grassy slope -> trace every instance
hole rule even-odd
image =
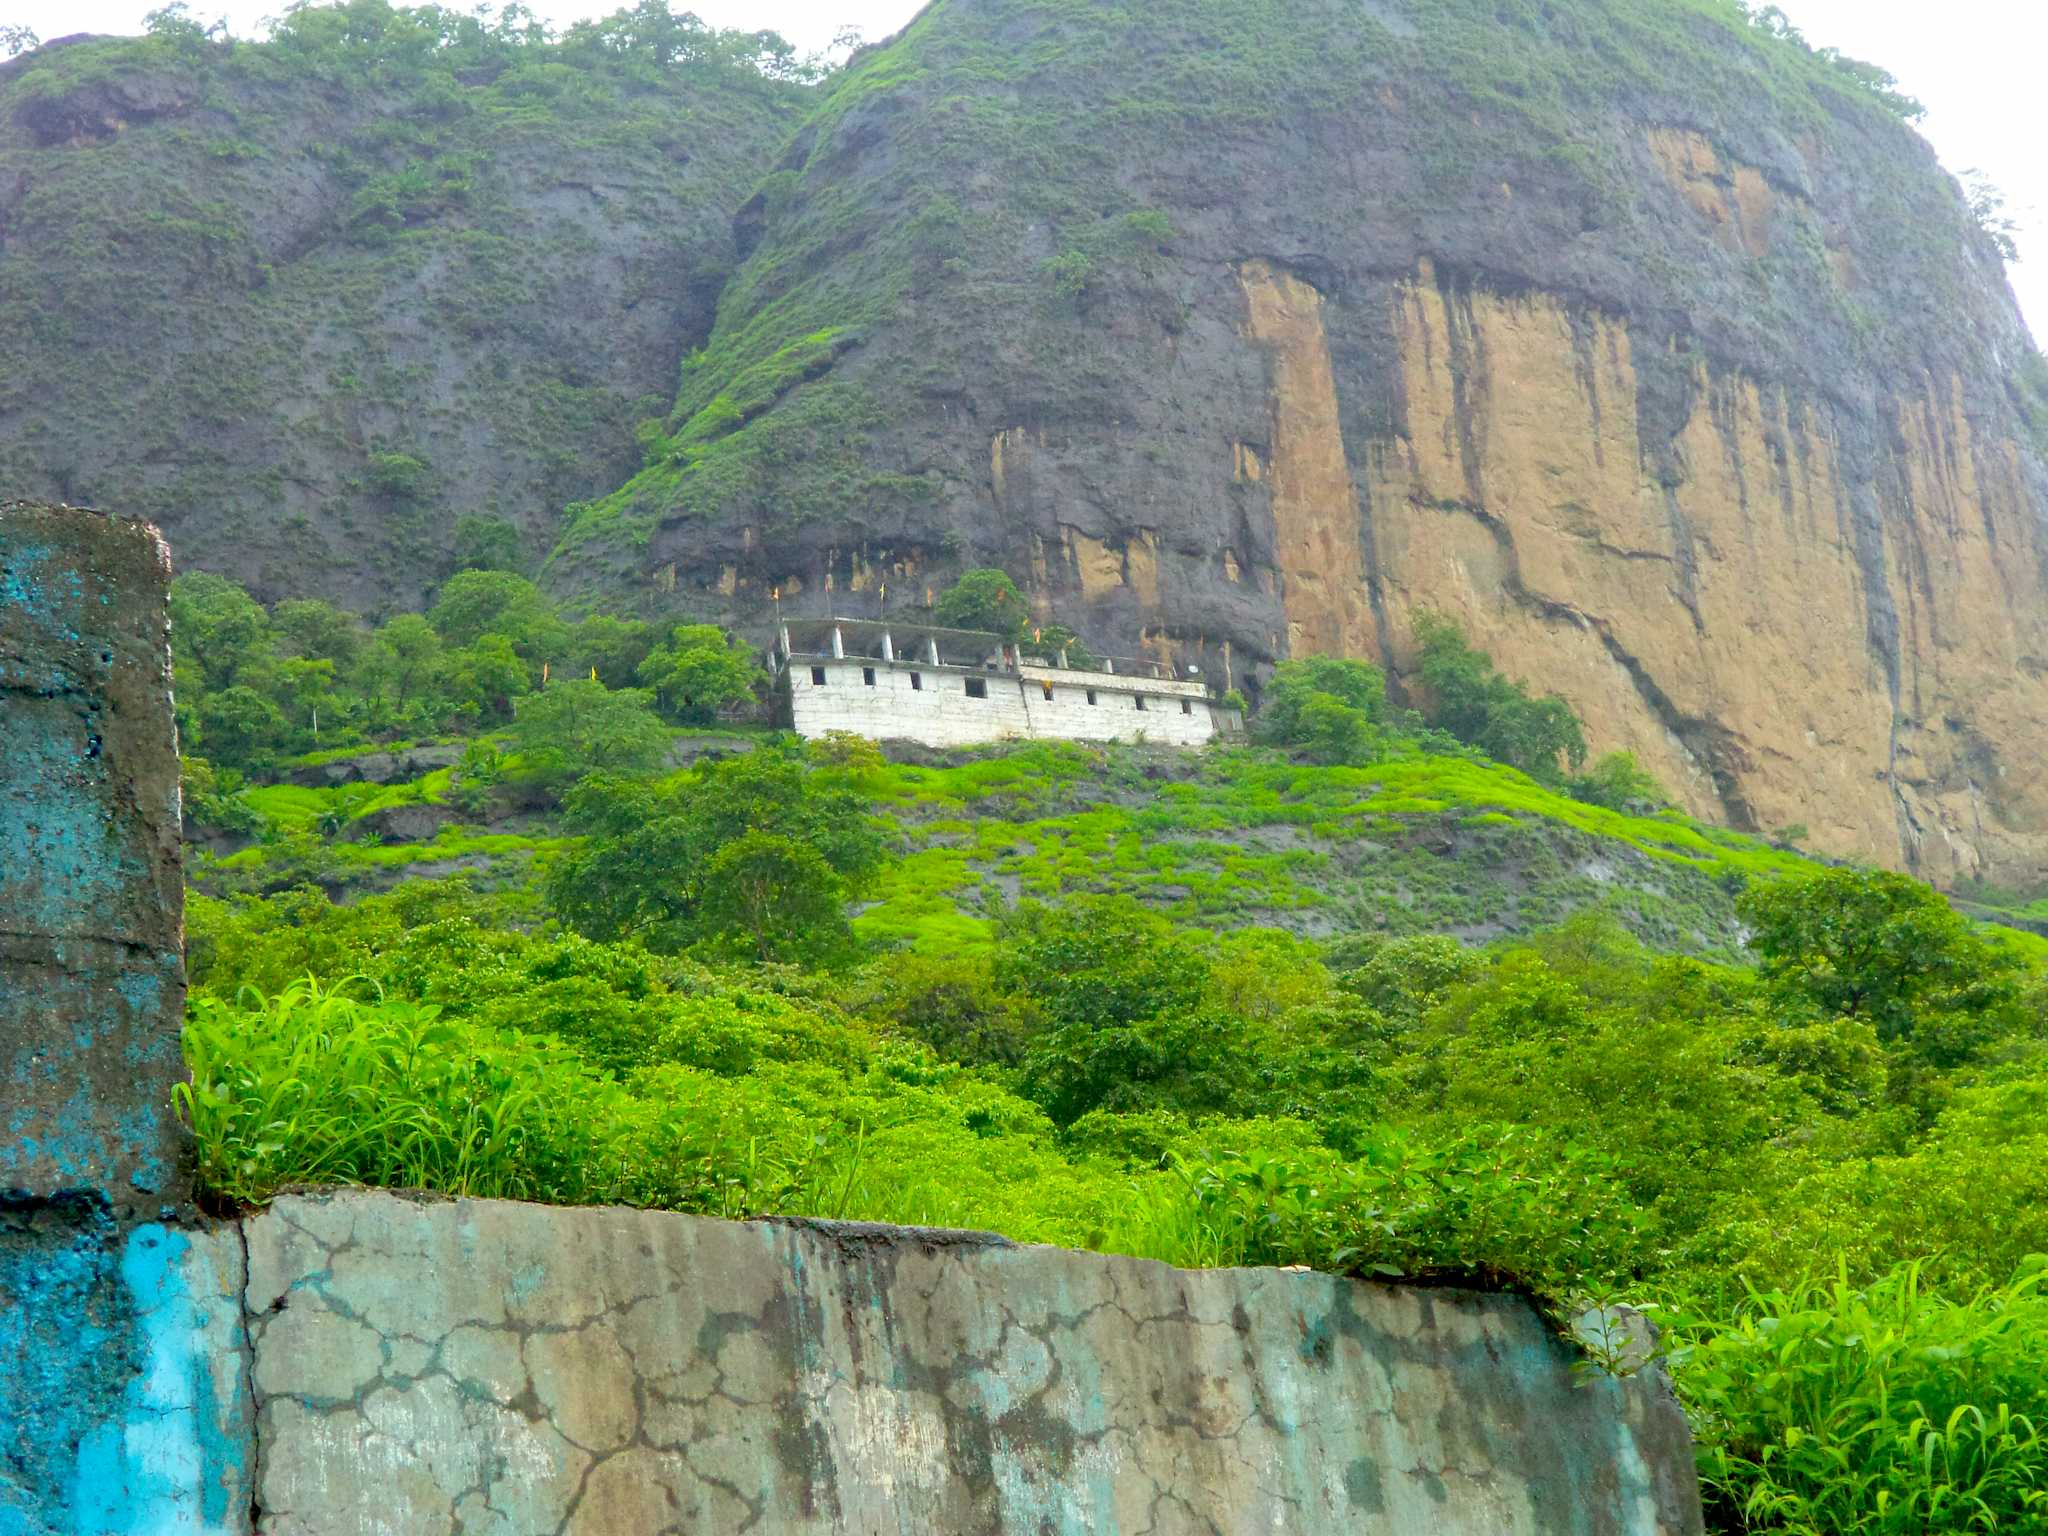
[[[1744,878],[1803,868],[1799,855],[1676,816],[1632,817],[1570,800],[1492,762],[1419,754],[1361,769],[1306,766],[1267,749],[1223,748],[1195,754],[1164,748],[1028,743],[939,755],[931,765],[894,764],[872,772],[863,785],[900,829],[899,859],[886,870],[855,925],[865,939],[938,952],[985,945],[993,910],[1022,898],[1102,890],[1129,893],[1185,924],[1223,929],[1265,924],[1317,939],[1353,932],[1452,932],[1475,941],[1545,927],[1586,906],[1606,906],[1653,946],[1724,955],[1737,944],[1732,898]],[[383,844],[351,838],[351,823],[398,806],[442,803],[452,775],[441,769],[409,784],[254,787],[245,797],[276,829],[276,839],[221,856],[196,855],[193,878],[204,889],[266,889],[308,877],[341,887],[362,879],[383,886],[409,869],[459,860],[515,883],[567,840],[529,824],[517,831],[451,824],[429,842]]]

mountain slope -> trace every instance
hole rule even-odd
[[[1720,0],[1271,0],[1247,5],[937,0],[899,37],[856,58],[737,220],[745,257],[641,475],[573,516],[548,576],[563,593],[640,589],[651,603],[757,616],[771,590],[811,611],[872,606],[884,580],[909,595],[969,564],[1004,564],[1047,606],[1117,650],[1139,642],[1238,681],[1290,652],[1339,651],[1401,662],[1414,613],[1447,608],[1511,670],[1570,699],[1601,749],[1632,748],[1699,813],[1752,829],[1808,823],[1818,846],[1952,877],[2037,878],[2048,861],[2048,545],[2042,373],[1987,240],[1873,74],[1757,28]]]
[[[52,45],[0,67],[0,377],[0,479],[15,493],[113,507],[160,523],[182,567],[230,571],[269,595],[316,592],[364,607],[415,603],[442,573],[461,515],[493,515],[518,523],[534,558],[545,551],[564,503],[605,490],[635,465],[634,422],[663,408],[681,355],[707,332],[717,292],[735,258],[729,219],[794,123],[806,95],[691,23],[662,32],[591,26],[552,46],[511,27],[363,5],[295,14],[266,45],[209,43],[193,31]]]

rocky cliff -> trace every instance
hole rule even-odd
[[[607,490],[638,463],[633,426],[673,395],[679,358],[704,337],[735,251],[730,219],[792,126],[804,92],[765,75],[700,29],[654,38],[594,30],[556,46],[449,14],[412,18],[364,5],[295,17],[269,45],[208,43],[194,28],[138,39],[72,39],[0,65],[0,491],[118,508],[160,524],[182,567],[229,571],[269,596],[318,593],[370,608],[417,602],[441,575],[465,513],[516,523],[536,558],[551,544],[564,504]]]
[[[1751,829],[1809,823],[1819,848],[1912,866],[1936,878],[2039,875],[2048,828],[2048,531],[2040,362],[1956,189],[1871,75],[1759,29],[1716,0],[1393,0],[1098,7],[938,0],[897,39],[856,59],[738,219],[746,260],[642,475],[574,521],[550,571],[565,588],[636,582],[745,616],[771,587],[821,610],[873,603],[882,581],[915,594],[965,563],[1005,564],[1049,607],[1115,646],[1142,643],[1237,679],[1304,649],[1402,659],[1414,612],[1444,608],[1531,684],[1563,693],[1586,718],[1596,750],[1631,748],[1700,813]]]
[[[569,48],[473,65],[459,36],[439,72],[380,62],[381,94],[341,89],[331,46],[230,49],[152,42],[44,50],[0,75],[0,300],[32,321],[0,337],[0,476],[22,489],[115,503],[161,519],[181,559],[283,589],[409,601],[438,575],[461,512],[518,519],[558,593],[658,612],[759,620],[774,589],[797,612],[916,600],[968,564],[1001,564],[1108,650],[1147,646],[1243,684],[1289,653],[1339,649],[1402,665],[1415,612],[1447,609],[1512,672],[1573,702],[1598,750],[1631,748],[1698,813],[1752,829],[1808,824],[1816,847],[1958,878],[2034,882],[2048,871],[2048,380],[1987,239],[1878,74],[1776,34],[1721,0],[941,0],[812,93],[700,59],[673,89]]]

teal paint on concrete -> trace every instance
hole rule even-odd
[[[246,1393],[240,1234],[231,1226],[188,1231],[151,1223],[123,1225],[94,1203],[80,1200],[14,1210],[0,1221],[0,1536],[235,1536],[247,1530],[252,1466]]]
[[[183,1069],[177,1040],[184,999],[176,753],[168,686],[167,557],[153,529],[71,509],[0,507],[0,1069],[9,1090],[0,1123],[0,1536],[237,1536],[248,1531],[253,1458],[248,1440],[241,1238],[236,1228],[203,1226],[185,1203],[185,1151],[170,1094]]]
[[[26,1198],[84,1196],[104,1201],[115,1214],[149,1218],[181,1196],[180,1137],[170,1106],[170,1087],[182,1072],[177,1039],[183,1000],[177,760],[169,694],[168,557],[154,529],[73,509],[0,506],[0,828],[0,1069],[11,1090],[0,1128],[0,1194]]]
[[[118,1228],[102,1207],[92,1201],[74,1200],[0,1212],[0,1536],[50,1536],[67,1531],[74,1452],[95,1424],[114,1413],[122,1382],[133,1368],[134,1311],[117,1275]]]
[[[229,1229],[208,1238],[154,1223],[129,1230],[119,1262],[119,1279],[132,1320],[132,1364],[116,1407],[79,1438],[70,1491],[70,1530],[78,1536],[222,1536],[247,1529],[253,1454],[245,1395],[240,1236]]]

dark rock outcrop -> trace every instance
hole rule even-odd
[[[536,560],[551,543],[564,504],[605,492],[639,464],[633,426],[673,394],[678,361],[708,333],[717,294],[736,258],[730,220],[793,126],[805,93],[736,65],[641,67],[598,50],[486,41],[473,22],[435,49],[393,16],[378,36],[366,12],[346,39],[328,35],[313,11],[282,42],[226,45],[168,37],[75,40],[12,60],[0,74],[0,417],[0,487],[144,514],[161,526],[181,567],[230,573],[266,597],[319,594],[371,611],[415,605],[444,573],[462,515],[511,519]]]

